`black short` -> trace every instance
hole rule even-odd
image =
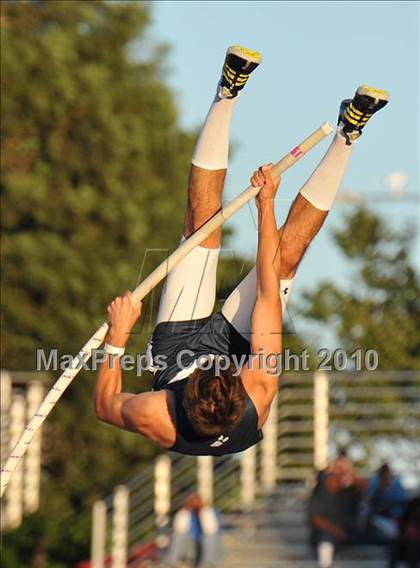
[[[211,354],[229,356],[234,355],[238,357],[250,354],[250,344],[232,325],[221,313],[217,312],[211,316],[199,320],[172,322],[162,322],[157,325],[152,336],[152,353],[154,365],[163,367],[155,371],[153,385],[153,390],[160,390],[166,387],[179,371],[186,368],[201,356]]]

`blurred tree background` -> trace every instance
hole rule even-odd
[[[344,290],[332,282],[322,282],[315,291],[304,293],[305,304],[301,312],[305,316],[334,331],[338,339],[338,344],[349,352],[359,348],[364,350],[375,349],[378,353],[379,369],[392,370],[411,370],[420,368],[420,282],[411,255],[415,234],[413,226],[399,232],[387,225],[381,218],[365,208],[360,207],[351,211],[345,218],[343,227],[333,232],[333,237],[340,251],[348,261],[353,273],[348,287]]]
[[[56,346],[63,351],[78,351],[81,338],[90,336],[94,326],[100,322],[109,299],[136,283],[145,250],[151,247],[158,249],[173,247],[180,230],[185,200],[185,187],[193,138],[179,129],[174,98],[162,80],[164,50],[156,49],[143,63],[135,63],[129,56],[130,46],[135,39],[140,50],[148,48],[142,41],[149,19],[147,8],[142,3],[65,2],[21,2],[2,4],[3,79],[2,132],[4,143],[2,167],[4,203],[3,216],[5,275],[5,292],[7,299],[4,315],[7,338],[5,361],[10,369],[33,368],[35,348]],[[155,260],[149,253],[144,271],[148,271]]]
[[[57,348],[60,353],[75,353],[104,319],[106,305],[115,295],[132,288],[172,250],[179,237],[186,200],[185,191],[194,135],[179,128],[175,98],[165,84],[165,46],[151,46],[145,38],[150,18],[148,3],[63,0],[3,2],[1,16],[2,64],[2,235],[2,268],[3,316],[2,367],[12,370],[34,370],[36,348]],[[5,568],[65,568],[89,556],[90,506],[94,499],[108,494],[114,485],[132,477],[157,451],[149,442],[99,423],[93,415],[91,400],[93,373],[80,373],[47,421],[44,433],[43,479],[41,509],[3,540],[2,561]],[[394,234],[374,214],[361,209],[350,213],[343,229],[335,233],[336,242],[357,271],[352,290],[341,290],[329,282],[306,296],[305,316],[335,329],[343,347],[377,347],[382,368],[418,368],[419,334],[418,278],[409,260],[409,235]],[[250,265],[246,259],[226,258],[219,270],[219,298],[224,298]],[[144,308],[143,325],[129,342],[132,350],[141,350],[151,329],[159,290],[150,295]],[[149,387],[149,378],[126,376],[126,387],[139,390]],[[297,352],[305,345],[297,335],[286,335],[286,346]],[[131,56],[133,41],[141,58],[135,61]]]

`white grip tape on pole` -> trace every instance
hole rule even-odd
[[[244,205],[256,196],[260,189],[250,186],[230,202],[198,230],[186,240],[141,283],[132,293],[134,302],[139,302],[162,280],[167,276],[168,272],[217,228],[233,215]],[[48,393],[38,410],[28,424],[1,472],[1,491],[0,496],[2,496],[11,476],[25,453],[35,434],[63,393],[82,368],[81,362],[76,359],[70,368],[65,370]],[[332,124],[325,122],[301,143],[294,148],[273,166],[273,176],[280,175],[295,164],[300,158],[320,142],[333,131]],[[98,348],[102,344],[108,329],[108,325],[105,321],[82,348],[79,355],[85,363],[90,359],[93,350]]]

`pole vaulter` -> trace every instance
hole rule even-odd
[[[71,367],[62,373],[25,429],[1,472],[1,495],[36,433],[68,386],[91,356],[107,337],[105,351],[110,357],[99,370],[95,394],[95,406],[98,417],[118,427],[139,433],[171,450],[194,455],[218,455],[240,451],[262,439],[261,428],[267,417],[272,399],[278,388],[278,381],[262,376],[261,370],[244,369],[239,380],[230,369],[224,374],[211,367],[204,372],[196,368],[196,361],[192,360],[186,376],[167,377],[155,372],[154,392],[141,394],[121,393],[121,371],[118,358],[124,353],[125,344],[117,332],[121,319],[134,314],[138,318],[142,299],[169,274],[173,291],[180,285],[185,288],[178,273],[190,264],[195,254],[200,255],[205,273],[208,260],[216,270],[222,224],[255,197],[259,211],[259,241],[256,267],[231,295],[220,314],[210,317],[209,306],[203,307],[205,315],[195,314],[191,319],[206,325],[221,325],[219,332],[234,335],[242,353],[260,351],[276,353],[281,352],[281,327],[286,295],[292,286],[295,272],[306,248],[320,228],[330,209],[349,158],[351,148],[371,115],[388,102],[388,93],[367,86],[359,87],[353,99],[343,101],[339,116],[339,128],[325,157],[301,190],[293,205],[284,226],[277,230],[274,214],[274,199],[279,183],[279,176],[334,130],[329,123],[325,123],[274,165],[265,166],[254,172],[250,186],[221,209],[216,200],[203,213],[194,202],[194,193],[204,187],[217,187],[221,196],[226,168],[230,119],[234,101],[251,73],[261,61],[261,54],[236,46],[228,49],[217,93],[196,146],[189,187],[189,202],[182,244],[143,281],[133,292],[115,300],[108,308],[108,322],[104,322],[82,348]],[[164,392],[175,396],[166,400],[165,407],[190,428],[194,424],[194,441],[178,431],[162,433],[166,426],[155,432],[157,420],[151,430],[140,420],[147,394],[155,400]],[[158,321],[151,343],[152,356],[168,335],[168,325],[186,324],[186,317],[172,317],[176,310],[168,292],[161,300]],[[225,413],[221,418],[213,404],[220,392],[229,387],[236,384],[232,397],[219,397]],[[223,130],[227,138],[220,143],[222,155],[214,155],[214,133],[223,138]],[[210,394],[211,400],[194,399],[194,386]],[[103,385],[108,381],[108,391],[114,380],[117,386],[108,401]],[[178,387],[189,383],[189,393],[182,400]],[[255,428],[239,428],[247,420],[255,421]],[[249,391],[258,387],[263,395],[254,395]],[[246,310],[241,303],[249,294]],[[213,357],[213,349],[208,347],[208,359]],[[178,325],[179,338],[186,332]],[[111,363],[115,357],[118,361],[114,368]],[[177,384],[172,393],[169,384]],[[289,252],[295,249],[296,260]],[[211,418],[203,422],[204,413]],[[190,374],[195,380],[185,381]],[[304,239],[299,249],[299,237]],[[208,332],[202,328],[202,338]],[[208,386],[214,378],[210,392]]]

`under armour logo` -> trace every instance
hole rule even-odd
[[[286,295],[288,292],[289,288],[287,287],[283,290],[283,294]]]
[[[210,447],[219,447],[225,443],[229,440],[229,436],[224,437],[226,436],[221,435],[216,441],[211,444],[210,443]]]

